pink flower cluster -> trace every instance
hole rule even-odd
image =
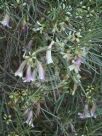
[[[37,61],[37,69],[34,69],[32,72],[32,68],[30,64],[29,65],[25,59],[21,64],[16,72],[15,71],[15,76],[19,76],[20,77],[23,79],[23,82],[29,82],[37,80],[36,79],[36,73],[37,71],[39,75],[39,79],[42,81],[45,80],[45,72],[42,65],[40,61]],[[26,66],[26,73],[25,77],[23,77],[24,73],[24,69]]]
[[[45,72],[41,62],[37,60],[36,63],[37,61],[37,69],[34,69],[32,72],[32,68],[30,64],[29,65],[25,59],[20,65],[18,69],[15,73],[15,76],[18,76],[22,78],[23,80],[23,82],[31,82],[36,80],[36,72],[38,72],[39,78],[42,82],[43,81],[45,80]],[[46,52],[46,63],[49,64],[53,63],[51,52],[52,44],[53,46],[54,42],[53,40],[48,47],[48,48]],[[24,69],[26,66],[26,75],[27,76],[23,77],[24,73]]]

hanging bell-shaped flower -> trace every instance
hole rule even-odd
[[[10,16],[7,14],[6,14],[1,22],[1,23],[4,27],[11,28],[9,25],[10,20]]]
[[[31,69],[31,65],[28,65],[27,68],[26,73],[26,77],[22,79],[24,79],[24,82],[29,82],[33,81]]]
[[[48,47],[47,51],[46,52],[46,58],[47,64],[53,63],[51,52],[52,46],[54,43],[54,41],[52,41]]]
[[[25,59],[20,65],[18,69],[15,73],[15,76],[23,77],[24,67],[26,66],[27,62]]]
[[[27,109],[24,113],[24,114],[27,118],[25,122],[27,124],[32,127],[34,127],[33,120],[33,111],[31,109]]]
[[[39,79],[43,81],[44,79],[45,81],[45,72],[43,67],[40,61],[37,61],[37,65],[39,77]]]

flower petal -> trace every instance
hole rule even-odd
[[[2,25],[5,26],[9,28],[11,28],[9,25],[10,18],[8,14],[7,13],[4,17],[4,18],[1,22]]]
[[[26,77],[24,78],[24,82],[29,82],[33,80],[32,77],[31,69],[31,65],[28,65],[26,72]]]
[[[29,126],[34,127],[33,120],[33,111],[31,109],[27,109],[24,113],[25,116],[27,116],[27,120],[24,122],[27,123]]]
[[[26,61],[25,59],[21,64],[16,72],[15,71],[15,76],[23,77],[21,76],[23,76],[23,70],[27,62]]]
[[[82,60],[83,59],[79,58],[75,61],[74,62],[74,63],[76,66],[78,70],[80,70],[80,66],[82,62]]]
[[[45,80],[45,72],[41,63],[42,62],[37,61],[37,65],[38,69],[39,77],[40,80]]]
[[[34,69],[32,73],[32,81],[35,81],[36,79],[36,69]]]
[[[69,66],[69,70],[71,71],[75,69],[75,65],[73,64]]]
[[[48,47],[48,50],[46,52],[46,58],[47,64],[53,63],[51,52],[52,44],[53,46],[54,42],[53,40]]]

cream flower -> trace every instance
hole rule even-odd
[[[47,64],[53,63],[51,52],[52,44],[53,46],[54,42],[53,40],[48,47],[47,51],[46,52],[46,58]]]

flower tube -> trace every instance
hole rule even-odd
[[[24,114],[27,118],[25,122],[27,124],[32,127],[34,127],[33,120],[33,111],[31,109],[27,109],[24,113]]]
[[[28,65],[27,68],[26,73],[26,77],[24,78],[24,82],[28,82],[33,81],[31,70],[31,65]]]
[[[38,69],[39,77],[40,80],[45,80],[45,72],[42,65],[40,61],[37,61],[37,65]]]
[[[24,67],[25,67],[27,62],[26,61],[25,59],[21,64],[16,72],[15,71],[15,76],[23,77],[23,73]]]
[[[52,46],[54,43],[54,41],[52,41],[48,47],[47,51],[46,52],[46,58],[47,64],[53,63],[51,52]]]
[[[6,14],[1,22],[1,24],[5,27],[11,28],[9,25],[10,20],[10,16],[7,14]]]

